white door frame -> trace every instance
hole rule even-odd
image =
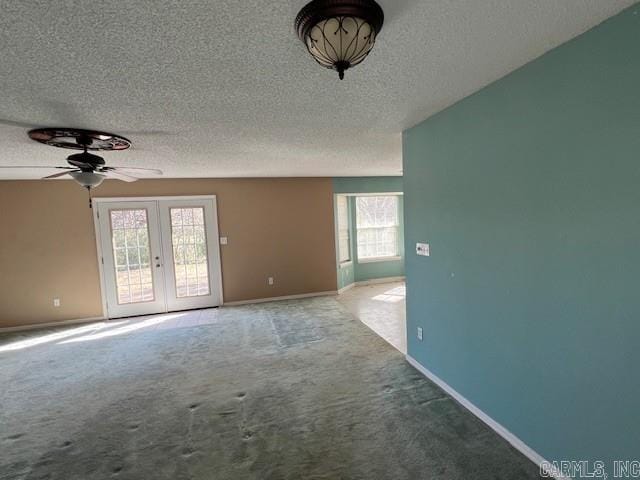
[[[177,296],[175,264],[173,260],[174,255],[173,251],[171,211],[172,208],[202,208],[204,216],[206,249],[209,267],[216,262],[219,266],[219,236],[215,203],[212,199],[199,199],[191,200],[183,198],[178,200],[162,200],[158,202],[161,235],[163,246],[165,250],[164,257],[165,264],[164,268],[165,296],[166,306],[169,311],[177,311],[187,309],[210,308],[211,304],[222,305],[219,289],[212,286],[219,280],[216,274],[217,267],[208,272],[209,294],[202,296],[189,296],[181,298]]]
[[[161,263],[153,260],[155,255],[157,261],[163,256],[162,247],[161,228],[158,209],[158,202],[152,201],[138,201],[134,201],[111,203],[101,202],[95,207],[100,220],[102,253],[100,263],[108,267],[103,271],[105,283],[104,295],[107,300],[108,313],[110,317],[121,317],[161,313],[165,311],[167,306],[163,271],[155,267],[160,267]],[[144,210],[146,214],[148,238],[148,247],[149,265],[153,287],[153,299],[149,301],[131,301],[121,306],[118,297],[117,276],[115,267],[116,263],[114,252],[112,246],[112,238],[114,231],[110,221],[110,215],[111,207],[121,210]]]
[[[96,244],[102,307],[102,318],[109,318],[106,294],[106,287],[104,274],[103,253],[101,238],[100,224],[98,216],[98,204],[105,202],[132,202],[136,201],[191,200],[201,200],[205,199],[213,201],[213,211],[214,223],[212,226],[215,237],[215,246],[211,245],[212,252],[214,256],[213,260],[218,266],[217,271],[211,272],[211,277],[217,280],[218,295],[220,300],[220,305],[224,304],[222,277],[222,269],[219,236],[219,221],[217,211],[217,195],[193,195],[189,196],[171,196],[123,197],[96,197],[92,198],[93,210],[94,229]]]

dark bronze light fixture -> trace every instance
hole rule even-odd
[[[312,0],[298,14],[295,21],[295,27],[299,37],[305,44],[309,52],[320,65],[337,71],[341,80],[346,70],[362,62],[373,48],[375,40],[381,29],[384,21],[384,14],[382,8],[373,0]]]

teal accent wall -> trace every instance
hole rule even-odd
[[[599,460],[636,459],[640,456],[640,286],[640,12],[637,5],[403,133],[408,334],[408,353],[548,460]],[[416,242],[430,242],[432,257],[418,257],[412,252]],[[424,342],[416,340],[417,326],[424,327]]]
[[[399,220],[399,260],[378,262],[365,262],[361,263],[358,259],[358,254],[356,244],[357,233],[352,236],[353,243],[352,254],[354,261],[353,267],[354,271],[354,281],[358,282],[382,278],[405,276],[404,259],[404,219],[403,196],[399,196],[398,200]],[[356,206],[355,197],[350,197],[350,203],[352,226],[352,231],[356,231]],[[398,192],[393,190],[387,190],[390,192]],[[384,192],[375,192],[379,194]]]
[[[403,177],[337,177],[333,179],[334,193],[399,193],[403,192]]]
[[[338,240],[337,205],[334,200],[334,216],[335,234],[336,256],[337,279],[338,289],[341,289],[355,282],[355,265],[353,260],[354,258],[354,226],[352,221],[353,215],[351,208],[352,203],[351,198],[348,198],[349,206],[349,213],[350,217],[349,221],[350,245],[350,249],[351,261],[347,263],[341,264],[339,263]]]
[[[338,265],[338,289],[341,289],[345,287],[354,283],[355,279],[354,264],[350,263],[351,264]]]
[[[355,282],[390,277],[404,276],[404,230],[403,197],[399,196],[399,216],[400,220],[399,237],[400,260],[393,261],[359,263],[357,258],[356,237],[356,218],[354,197],[349,197],[351,253],[351,263],[341,265],[337,262],[338,289],[343,288]],[[334,187],[334,194],[403,193],[403,177],[340,177],[333,179]],[[334,218],[338,218],[334,203]],[[336,246],[337,244],[337,224],[336,226]]]

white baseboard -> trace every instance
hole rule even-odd
[[[94,322],[106,320],[103,316],[78,319],[66,320],[56,322],[52,322],[28,325],[24,325],[8,327],[0,327],[0,333],[6,333],[44,328],[64,326]],[[269,302],[287,300],[308,298],[326,296],[335,296],[339,291],[325,291],[323,292],[314,292],[310,293],[284,296],[245,300],[232,302],[224,302],[223,306],[234,306]]]
[[[357,285],[354,283],[352,283],[348,285],[339,289],[337,292],[337,294],[341,294],[355,287]]]
[[[66,320],[55,322],[42,323],[38,324],[22,325],[10,327],[0,327],[0,333],[5,333],[23,331],[45,328],[52,327],[66,326],[76,324],[80,324],[101,321],[105,320],[105,317],[99,316],[101,317],[93,317],[78,319]]]
[[[284,296],[255,299],[237,301],[229,302],[225,302],[222,306],[235,306],[252,304],[263,303],[286,300],[309,298],[315,297],[328,296],[333,296],[337,294],[337,291],[327,291],[323,292],[317,292]]]
[[[359,286],[363,286],[380,284],[391,283],[395,283],[400,282],[405,280],[405,276],[399,276],[395,277],[387,277],[372,279],[364,281],[360,281],[352,283],[338,290],[337,293],[341,294],[355,287]]]
[[[410,364],[427,378],[433,382],[441,388],[454,399],[477,417],[502,437],[516,449],[538,466],[551,464],[544,459],[544,458],[507,429],[484,412],[463,396],[439,377],[430,371],[409,355],[407,353],[406,360]],[[552,477],[561,480],[569,480],[567,477],[557,474]]]
[[[400,282],[405,280],[405,276],[399,276],[395,277],[388,277],[372,279],[364,281],[359,281],[354,283],[353,285],[358,286],[363,286],[379,284],[392,283]]]

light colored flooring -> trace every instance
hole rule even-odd
[[[348,309],[352,314],[402,353],[407,354],[406,321],[406,291],[404,282],[388,283],[353,287],[337,297],[338,301]]]

